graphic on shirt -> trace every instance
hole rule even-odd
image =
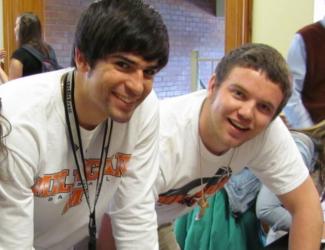
[[[80,179],[80,176],[77,169],[73,169],[73,171],[68,169],[64,169],[59,172],[51,174],[46,174],[37,178],[33,187],[32,188],[35,197],[46,198],[50,201],[55,199],[59,200],[64,198],[68,194],[69,196],[63,210],[63,214],[68,211],[69,208],[79,205],[81,203],[84,196],[84,193]],[[111,157],[106,159],[106,163],[104,171],[104,175],[103,181],[109,181],[105,176],[109,176],[120,177],[124,175],[127,171],[127,165],[131,157],[130,154],[117,153]],[[86,159],[85,162],[86,173],[85,174],[88,181],[88,185],[92,185],[96,183],[98,175],[100,159]]]
[[[201,179],[199,178],[188,183],[181,187],[176,189],[172,189],[164,193],[160,194],[158,202],[161,204],[168,204],[177,203],[188,206],[193,206],[200,198],[202,194]],[[206,195],[212,195],[218,191],[224,186],[231,176],[232,172],[231,168],[227,167],[219,168],[215,175],[211,177],[206,177],[202,178],[202,183],[206,185],[203,186],[203,190]],[[199,191],[198,189],[199,186]]]

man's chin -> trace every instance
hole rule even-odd
[[[231,138],[228,142],[228,146],[231,148],[237,147],[241,145],[247,141],[247,140],[242,138],[240,139],[238,138],[234,139],[236,138]]]
[[[131,113],[115,114],[113,114],[109,117],[114,121],[120,123],[125,123],[129,122],[133,114],[133,112],[129,112]]]

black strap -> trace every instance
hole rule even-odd
[[[104,175],[104,171],[108,152],[111,139],[112,130],[113,126],[113,122],[111,119],[109,133],[108,130],[108,120],[105,121],[105,127],[100,158],[99,168],[96,187],[96,190],[93,207],[91,207],[89,193],[87,178],[86,173],[86,166],[83,151],[78,118],[77,113],[75,108],[74,95],[74,71],[70,71],[64,79],[63,92],[63,98],[65,110],[66,120],[68,128],[70,142],[73,152],[75,161],[84,193],[89,210],[89,225],[88,223],[90,241],[89,239],[88,250],[96,250],[96,223],[95,210],[101,189]]]
[[[41,62],[45,60],[48,57],[46,57],[40,52],[32,46],[28,44],[25,44],[21,47],[26,50],[35,57]]]
[[[50,60],[55,64],[57,68],[60,68],[60,66],[57,61],[54,51],[51,46],[50,48],[49,46],[49,52],[48,50],[49,55],[48,57],[46,56],[38,50],[33,47],[33,46],[29,44],[25,44],[21,47],[24,49],[34,56],[34,57],[42,63],[45,60]]]

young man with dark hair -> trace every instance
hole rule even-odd
[[[70,249],[87,238],[88,249],[96,249],[96,227],[108,205],[111,213],[115,242],[119,249],[158,249],[156,229],[157,224],[152,189],[158,170],[158,101],[152,89],[154,75],[168,62],[169,47],[167,30],[159,14],[152,8],[139,0],[104,0],[94,2],[83,12],[76,29],[73,56],[75,68],[66,69],[19,79],[0,87],[0,94],[3,104],[3,115],[11,122],[12,130],[6,139],[7,157],[0,164],[0,208],[1,212],[0,235],[0,249]]]
[[[233,173],[237,173],[246,166],[266,185],[277,195],[293,216],[293,221],[290,233],[290,249],[310,250],[319,248],[322,229],[322,214],[318,194],[310,177],[307,169],[288,130],[278,116],[291,94],[291,84],[286,62],[276,50],[266,45],[260,44],[247,44],[231,52],[221,60],[208,84],[208,89],[186,95],[165,100],[161,102],[160,145],[160,172],[156,185],[159,201],[156,208],[158,217],[160,249],[174,249],[178,248],[171,229],[171,224],[176,218],[192,209],[196,203],[202,208],[197,215],[197,219],[201,218],[208,205],[207,198],[221,189]]]

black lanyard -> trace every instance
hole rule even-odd
[[[108,151],[111,138],[112,130],[113,126],[113,122],[111,119],[109,133],[108,132],[108,120],[105,121],[105,128],[102,145],[99,167],[98,175],[97,179],[96,190],[93,208],[91,208],[90,201],[88,185],[87,180],[86,169],[81,138],[78,117],[75,109],[74,94],[74,70],[68,73],[63,82],[63,99],[65,110],[66,120],[68,128],[69,134],[70,143],[73,151],[75,161],[78,171],[88,207],[89,209],[89,237],[88,250],[96,250],[96,221],[95,210],[98,198],[101,190]],[[84,167],[82,170],[80,166]]]

